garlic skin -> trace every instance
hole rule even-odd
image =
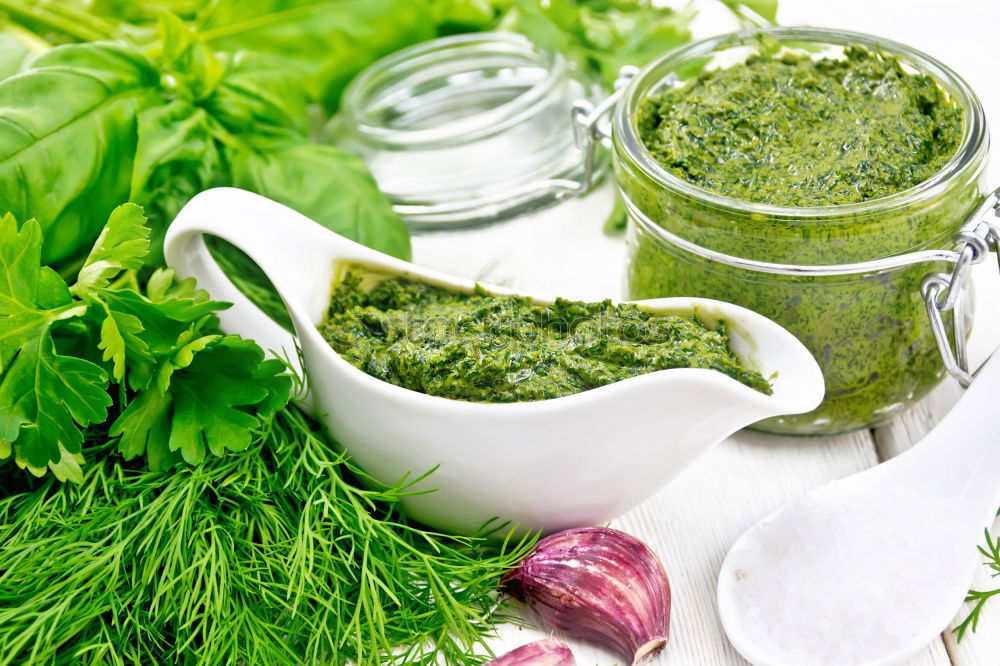
[[[568,635],[590,640],[615,649],[636,663],[655,656],[664,648],[668,639],[671,595],[668,577],[658,556],[641,541],[621,531],[608,528],[593,527],[567,530],[541,540],[532,554],[522,561],[518,569],[505,575],[501,581],[501,590],[528,604],[548,625]]]
[[[559,639],[553,637],[521,646],[489,662],[484,666],[576,666],[576,662],[569,647]]]

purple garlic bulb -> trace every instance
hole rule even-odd
[[[576,662],[569,647],[559,639],[554,637],[521,646],[489,662],[484,666],[576,666]]]
[[[501,581],[502,590],[529,605],[551,627],[568,635],[594,641],[614,649],[627,656],[633,664],[658,654],[668,641],[671,594],[667,574],[655,553],[639,540],[621,531],[607,528],[592,527],[567,530],[541,540],[531,555],[524,559],[517,569],[505,575]]]

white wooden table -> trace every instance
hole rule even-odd
[[[684,666],[740,665],[746,663],[729,644],[720,627],[715,604],[716,575],[730,544],[751,524],[778,505],[825,482],[852,474],[904,451],[920,439],[958,399],[962,390],[950,378],[924,401],[890,423],[872,430],[826,438],[785,438],[742,431],[713,450],[652,499],[613,523],[642,539],[661,555],[669,573],[674,595],[670,644],[656,663]],[[612,199],[609,184],[581,201],[569,202],[542,213],[478,231],[420,236],[414,240],[415,262],[492,283],[587,299],[621,296],[622,240],[603,236],[601,226]],[[807,24],[868,32],[907,43],[944,61],[965,77],[981,97],[991,126],[1000,137],[1000,0],[781,0],[781,24]],[[951,631],[945,633],[912,662],[916,666],[1000,666],[1000,599],[985,611],[978,632],[958,643]],[[992,262],[985,263],[977,275],[977,317],[971,345],[972,361],[977,364],[1000,342],[1000,279]],[[695,25],[697,38],[727,31],[734,26],[725,9],[701,0],[703,11]],[[548,635],[545,631],[506,626],[492,646],[499,653]],[[583,643],[570,641],[579,664],[621,664],[620,657]],[[993,150],[993,183],[1000,184],[1000,149]],[[974,583],[980,589],[990,584],[984,568]]]

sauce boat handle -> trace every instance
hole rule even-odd
[[[328,304],[335,260],[371,251],[337,235],[287,207],[255,194],[233,188],[217,188],[197,194],[178,214],[168,230],[164,242],[165,259],[181,278],[191,277],[215,300],[232,303],[231,307],[219,313],[221,330],[251,338],[272,355],[285,360],[300,378],[305,378],[299,355],[297,338],[263,312],[230,281],[210,253],[204,240],[204,235],[216,236],[234,245],[255,261],[273,283],[297,327],[318,322]],[[308,410],[310,401],[306,395],[302,401]]]

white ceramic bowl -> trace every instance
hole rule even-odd
[[[736,354],[766,377],[776,373],[769,397],[717,371],[687,368],[662,370],[569,396],[537,402],[490,404],[459,401],[418,393],[371,377],[338,356],[315,328],[325,314],[338,265],[354,262],[461,290],[470,290],[474,283],[391,258],[331,232],[285,206],[239,189],[221,188],[198,194],[178,215],[166,234],[165,256],[181,277],[192,277],[216,299],[234,303],[221,314],[222,329],[255,339],[264,347],[293,360],[300,345],[309,387],[308,407],[355,460],[377,480],[387,483],[438,468],[416,488],[433,488],[437,491],[404,499],[404,507],[417,520],[452,531],[473,532],[491,517],[546,531],[604,523],[650,497],[705,451],[742,427],[771,416],[806,412],[818,406],[824,391],[821,372],[807,349],[784,328],[756,313],[728,303],[696,298],[670,298],[638,302],[642,308],[659,313],[696,313],[705,320],[726,320]],[[235,288],[208,253],[202,234],[216,235],[239,247],[262,267],[282,296],[295,325],[297,339],[269,319]],[[492,293],[512,293],[507,288],[485,287]],[[540,304],[553,299],[532,296]]]

